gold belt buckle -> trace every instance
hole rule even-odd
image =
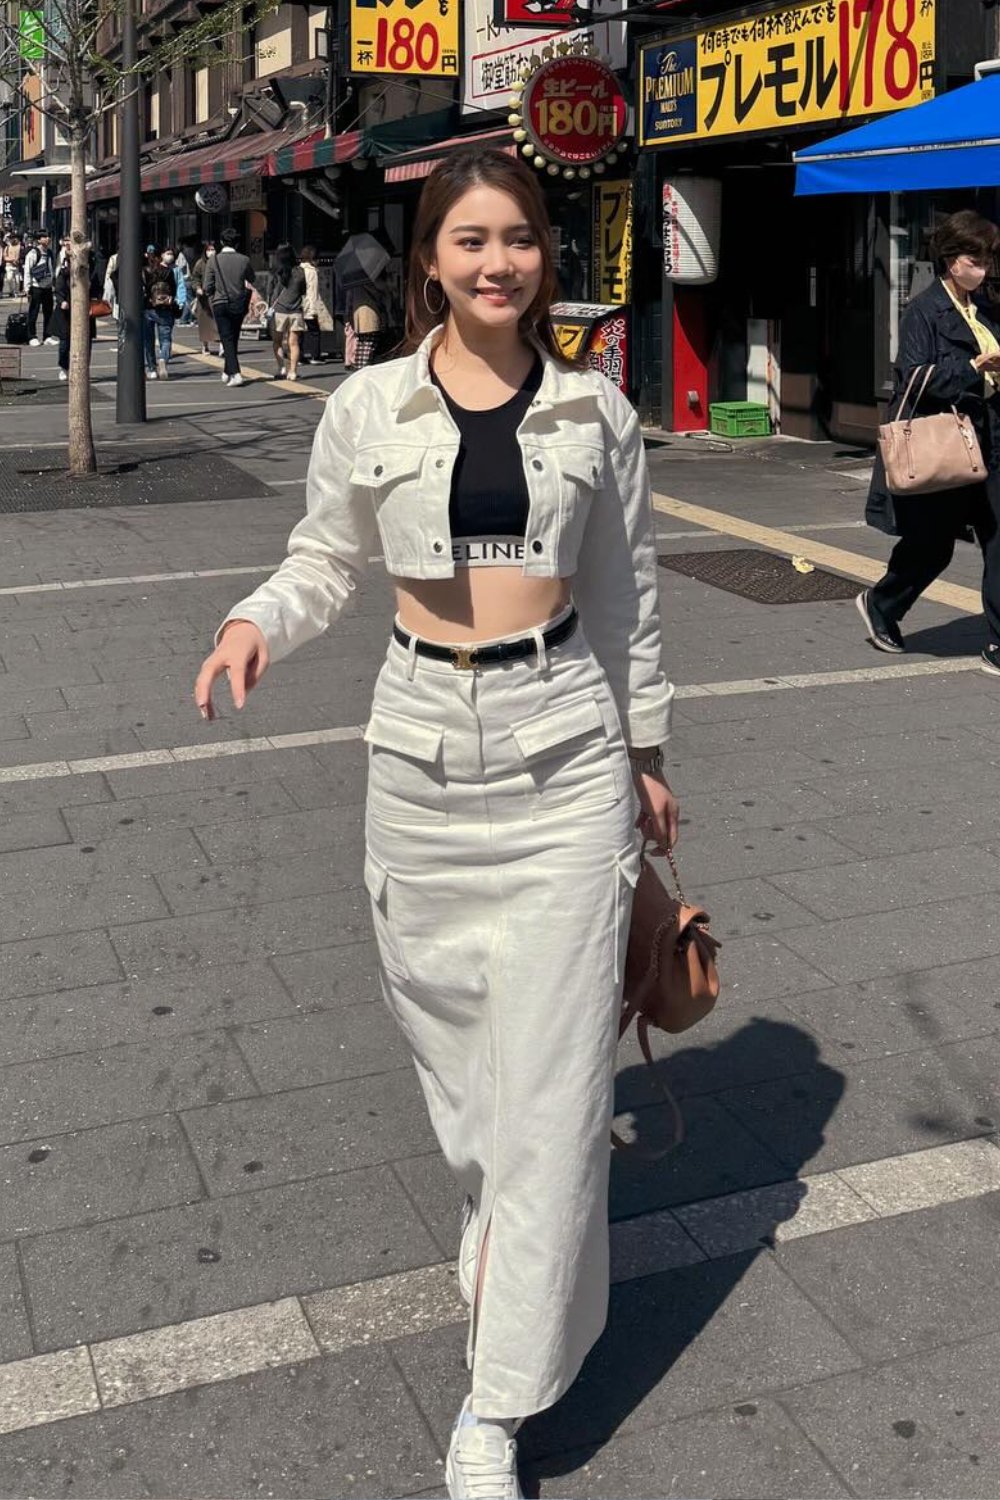
[[[458,670],[474,670],[477,666],[475,648],[465,647],[454,647],[452,651],[454,668]]]

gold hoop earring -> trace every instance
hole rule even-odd
[[[439,316],[443,313],[444,309],[447,304],[447,297],[441,288],[441,302],[438,308],[432,307],[429,301],[428,294],[428,285],[432,284],[438,285],[436,278],[429,275],[425,279],[423,287],[423,298],[426,309],[431,316]]]

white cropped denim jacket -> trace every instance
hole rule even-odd
[[[249,619],[261,629],[273,662],[325,631],[347,606],[379,534],[388,573],[404,579],[440,579],[454,576],[449,520],[450,478],[459,447],[459,432],[430,376],[429,359],[437,329],[413,355],[357,371],[331,395],[316,431],[306,485],[307,513],[290,534],[287,558],[267,581],[233,608],[224,620]],[[589,641],[608,678],[629,745],[652,746],[668,738],[673,690],[662,669],[656,558],[647,468],[638,417],[626,399],[598,372],[565,368],[541,350],[545,366],[540,386],[517,432],[529,498],[523,574],[535,578],[572,578],[574,597]]]

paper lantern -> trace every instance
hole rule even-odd
[[[682,174],[664,182],[662,195],[664,256],[665,273],[668,279],[679,284],[706,285],[717,280],[721,226],[722,184],[718,179]]]

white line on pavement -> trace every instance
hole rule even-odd
[[[259,565],[213,569],[203,569],[153,574],[129,575],[88,579],[57,581],[0,588],[0,596],[57,592],[108,587],[132,584],[144,584],[273,572],[277,564]]]
[[[252,1305],[0,1365],[0,1433],[15,1432],[214,1383],[463,1323],[468,1311],[459,1296],[454,1264],[446,1262],[375,1279]],[[616,1284],[753,1250],[766,1254],[787,1241],[839,1230],[864,1231],[864,1225],[1000,1191],[1000,1152],[992,1138],[980,1137],[658,1211],[611,1225],[611,1279]]]
[[[91,758],[43,762],[0,767],[0,784],[167,765],[180,762],[303,747],[362,738],[365,725],[324,728],[297,733],[201,743]],[[977,670],[981,664],[979,656],[924,662],[902,663],[871,668],[685,685],[676,688],[677,700],[759,693],[937,675],[945,673]]]

